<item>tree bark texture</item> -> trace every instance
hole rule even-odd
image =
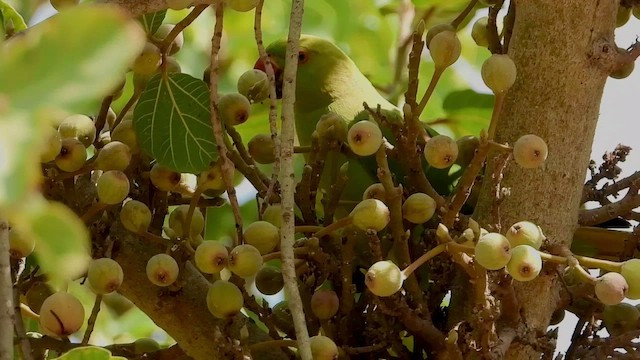
[[[510,189],[510,193],[501,204],[499,214],[503,232],[516,221],[529,220],[541,226],[550,244],[569,245],[577,225],[581,195],[593,140],[604,86],[615,52],[613,33],[618,2],[594,0],[515,0],[516,17],[507,54],[515,61],[518,72],[516,82],[509,91],[497,125],[496,141],[513,145],[521,135],[536,134],[547,142],[549,153],[545,166],[537,169],[522,169],[513,162],[505,170],[502,186]],[[518,332],[521,338],[533,339],[544,334],[559,298],[560,285],[555,272],[545,267],[537,280],[524,283],[513,282],[520,305],[526,333]],[[496,219],[493,202],[495,192],[490,175],[495,164],[490,155],[480,198],[475,215],[483,226],[494,224]],[[506,354],[509,359],[538,359],[541,354],[516,339]]]

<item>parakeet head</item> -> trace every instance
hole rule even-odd
[[[300,39],[300,47],[298,55],[297,89],[296,96],[297,102],[312,98],[315,103],[321,101],[325,98],[330,101],[332,87],[337,77],[355,71],[359,72],[349,57],[339,48],[329,40],[311,35],[302,35]],[[278,98],[282,96],[282,72],[284,68],[287,42],[285,38],[272,43],[265,49],[274,68]],[[264,70],[266,65],[259,59],[254,68]]]

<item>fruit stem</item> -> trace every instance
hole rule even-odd
[[[584,256],[574,255],[573,256],[580,264],[589,268],[599,268],[607,271],[616,272],[620,272],[621,270],[622,263],[588,257]],[[543,261],[547,261],[560,264],[566,264],[571,265],[570,260],[566,257],[561,256],[553,255],[540,251],[538,251]]]
[[[453,28],[458,29],[458,27],[468,15],[475,6],[478,0],[471,0],[465,9],[450,23]]]
[[[279,252],[274,252],[267,254],[263,255],[263,262],[266,262],[275,259],[280,259],[281,257],[281,252],[277,251]],[[298,248],[294,248],[294,253],[295,255],[299,255],[308,254],[310,251],[310,249],[305,247],[300,247]]]
[[[81,218],[84,223],[87,224],[91,223],[97,215],[106,209],[109,205],[102,203],[98,202],[91,205],[89,209],[83,214]]]
[[[293,347],[298,348],[297,340],[281,339],[279,340],[269,340],[253,344],[249,347],[251,352],[261,351],[268,350],[274,347]]]
[[[351,225],[353,220],[351,216],[348,216],[336,221],[329,225],[322,228],[318,231],[313,234],[313,237],[315,237],[319,239],[322,237],[327,235],[341,228]]]
[[[178,35],[181,32],[195,20],[209,5],[200,5],[194,7],[192,11],[184,18],[174,26],[172,30],[167,35],[159,45],[160,51],[164,54],[166,54],[173,41]]]
[[[412,274],[416,269],[428,261],[446,250],[447,250],[447,244],[441,244],[425,253],[405,268],[402,272],[404,278],[406,278]]]
[[[195,211],[196,206],[201,196],[205,189],[205,187],[201,186],[197,186],[193,195],[191,199],[187,213],[183,223],[183,231],[189,236],[191,236],[191,226],[193,215]]]
[[[506,96],[506,91],[502,91],[504,92],[499,92],[495,94],[495,98],[493,110],[489,128],[488,133],[488,139],[493,141],[497,125],[498,118],[500,114],[504,100]]]
[[[426,106],[430,98],[433,93],[438,82],[441,76],[446,68],[436,67],[433,75],[426,91],[417,107],[416,112],[414,115],[417,119],[418,118]]]

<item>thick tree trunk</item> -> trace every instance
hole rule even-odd
[[[601,98],[609,67],[614,56],[613,32],[618,2],[591,0],[515,0],[516,17],[508,53],[515,62],[518,73],[516,83],[509,92],[497,125],[496,140],[513,144],[520,136],[531,133],[542,137],[548,143],[549,155],[544,168],[531,170],[523,169],[512,163],[505,171],[502,186],[512,189],[500,207],[500,218],[503,229],[520,220],[530,220],[542,227],[550,243],[569,245],[577,223],[581,194],[598,117]],[[523,323],[530,340],[545,333],[552,313],[559,299],[559,284],[555,271],[543,271],[539,279],[526,283],[514,282],[516,295],[522,308]],[[484,182],[476,214],[483,227],[494,223],[492,181],[487,177]],[[541,355],[530,347],[519,345],[517,338],[506,355],[511,359],[537,359]],[[490,159],[486,173],[491,174],[494,163]]]

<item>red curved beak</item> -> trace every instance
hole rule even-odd
[[[282,72],[275,62],[269,60],[274,72],[277,99],[282,99]],[[266,73],[266,63],[260,58],[255,62],[254,68],[262,71]]]

